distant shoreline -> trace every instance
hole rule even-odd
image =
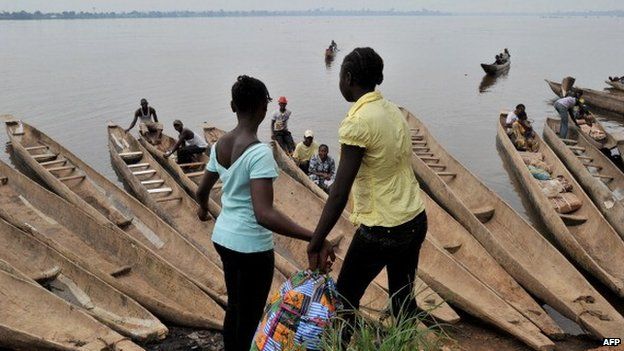
[[[70,11],[45,13],[40,11],[30,12],[23,11],[17,12],[0,12],[0,20],[57,20],[80,19],[122,19],[155,18],[209,18],[232,17],[368,17],[394,16],[398,17],[425,16],[533,16],[558,18],[559,17],[624,17],[624,10],[577,12],[524,13],[454,13],[423,9],[418,11],[401,11],[387,10],[383,11],[373,10],[319,10],[285,11],[225,11],[221,10],[215,11],[152,11],[146,12],[142,11],[120,12],[82,12]]]

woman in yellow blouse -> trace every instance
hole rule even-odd
[[[344,98],[353,104],[339,128],[339,141],[341,145],[341,157],[335,180],[313,238],[308,247],[310,268],[325,270],[329,249],[322,247],[323,241],[334,226],[345,207],[349,193],[353,192],[354,206],[351,219],[358,227],[348,251],[337,282],[337,290],[347,303],[346,307],[358,308],[360,300],[369,284],[386,267],[388,275],[389,293],[392,298],[392,311],[395,316],[400,312],[406,314],[416,313],[416,305],[412,293],[420,249],[427,231],[427,220],[423,202],[420,195],[420,188],[411,168],[412,149],[409,128],[403,115],[397,106],[384,98],[375,88],[383,79],[383,60],[372,48],[357,48],[345,57],[341,67],[339,88]]]

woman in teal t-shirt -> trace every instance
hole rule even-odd
[[[273,207],[273,181],[279,174],[270,148],[258,140],[257,133],[258,127],[265,118],[270,97],[267,88],[260,80],[246,76],[239,76],[232,88],[231,109],[237,114],[238,124],[234,129],[225,135],[212,147],[209,163],[196,195],[200,206],[198,216],[203,220],[208,220],[208,200],[210,191],[218,179],[222,179],[222,210],[216,222],[212,235],[213,243],[222,260],[228,295],[228,302],[224,324],[224,335],[225,351],[248,351],[268,297],[274,269],[274,260],[272,232],[307,241],[313,236],[311,231],[298,225]],[[326,248],[331,246],[325,241]]]

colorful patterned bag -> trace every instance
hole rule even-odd
[[[308,271],[300,271],[283,284],[279,291],[271,299],[265,311],[265,315],[259,325],[250,351],[293,351],[320,350],[320,343],[324,329],[328,326],[336,312],[340,308],[333,280],[328,276]]]

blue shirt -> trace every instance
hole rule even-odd
[[[250,183],[252,179],[277,178],[278,174],[277,166],[271,150],[268,145],[260,143],[250,146],[243,153],[228,169],[219,164],[216,154],[217,143],[211,149],[209,162],[206,167],[209,172],[218,173],[223,184],[221,201],[222,205],[222,210],[216,221],[212,236],[213,242],[232,250],[244,253],[261,252],[273,249],[273,235],[271,231],[263,227],[257,222],[252,205]]]

